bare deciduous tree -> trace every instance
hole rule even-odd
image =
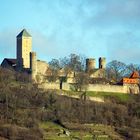
[[[75,84],[76,82],[75,87],[75,88],[78,92],[78,89],[80,91],[84,90],[82,91],[86,91],[87,86],[89,83],[89,75],[88,74],[83,72],[80,72],[76,74],[75,79]]]
[[[115,81],[116,82],[120,80],[121,80],[121,79],[125,74],[126,76],[127,71],[128,73],[127,65],[125,63],[115,60],[111,61],[111,62],[107,64],[107,70],[106,68],[107,73],[107,77],[111,80]]]

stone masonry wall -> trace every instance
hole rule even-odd
[[[41,75],[45,75],[46,71],[47,70],[49,66],[46,62],[38,60],[37,61],[37,73]]]
[[[119,86],[121,85],[110,85],[94,84],[90,84],[88,85],[86,90],[89,91],[105,92],[110,92],[121,93],[125,93],[125,94],[129,93],[133,93],[138,94],[139,92],[139,88],[136,84],[135,86],[129,85]],[[39,87],[39,88],[48,89],[60,89],[60,83],[42,83],[44,84],[40,84]],[[67,83],[63,83],[62,88],[64,90],[70,90],[74,89],[73,85]]]
[[[112,85],[108,85],[96,84],[89,84],[87,87],[87,91],[92,91],[107,92],[114,92],[123,93],[127,93],[127,86]]]
[[[60,89],[60,83],[52,82],[48,82],[50,83],[43,83],[38,85],[39,88],[44,89]]]

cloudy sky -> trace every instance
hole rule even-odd
[[[16,58],[16,35],[25,27],[32,36],[33,40],[33,51],[37,52],[38,59],[41,59],[47,61],[51,60],[53,58],[59,58],[68,55],[72,53],[82,54],[88,57],[93,57],[97,58],[101,56],[106,57],[108,62],[115,59],[122,61],[126,63],[136,63],[140,64],[140,0],[1,0],[0,3],[0,62],[5,58]]]

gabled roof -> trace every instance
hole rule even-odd
[[[130,78],[134,78],[135,79],[136,78],[140,78],[139,73],[136,71],[135,71],[131,74]]]
[[[17,38],[26,37],[31,37],[31,35],[25,30],[27,29],[23,29],[17,36]]]
[[[129,78],[124,78],[126,77],[122,78],[122,80],[117,84],[138,84],[139,83],[138,78],[140,78],[139,73],[137,71],[133,71],[133,72]]]
[[[124,84],[138,84],[139,83],[138,79],[130,78],[123,78],[121,82]]]
[[[3,60],[7,61],[8,64],[12,66],[15,65],[17,60],[15,59],[6,58]]]

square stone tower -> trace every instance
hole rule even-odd
[[[30,53],[32,49],[32,38],[30,34],[25,30],[27,29],[23,29],[17,36],[16,39],[17,37],[17,67],[20,69],[26,68],[30,68]]]

